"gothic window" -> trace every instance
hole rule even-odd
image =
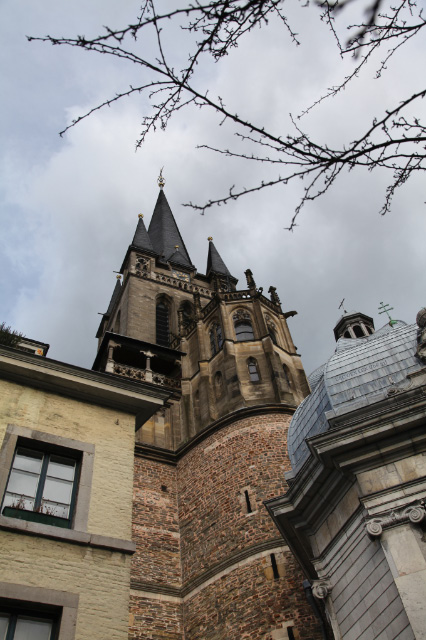
[[[283,370],[284,378],[288,387],[291,388],[292,386],[291,378],[290,373],[288,368],[284,363],[283,368]]]
[[[209,335],[211,351],[211,355],[213,356],[219,351],[220,351],[223,345],[223,340],[222,329],[219,324],[216,323],[212,325],[210,330]]]
[[[260,379],[259,371],[258,366],[256,359],[251,357],[252,358],[249,358],[247,362],[249,375],[251,383],[252,382],[258,382]]]
[[[211,354],[213,357],[217,352],[217,348],[215,338],[215,334],[213,328],[212,328],[209,333],[210,340]]]
[[[350,331],[345,331],[344,336],[346,338],[351,338],[351,336],[349,332]]]
[[[165,302],[161,301],[156,305],[156,340],[157,344],[165,346],[169,346],[170,337],[169,322],[169,309]]]
[[[276,331],[275,327],[271,324],[268,324],[268,333],[273,343],[273,344],[277,345],[278,344],[276,335]]]
[[[254,334],[252,325],[249,313],[242,310],[239,310],[233,315],[234,327],[237,341],[245,341],[254,339]]]

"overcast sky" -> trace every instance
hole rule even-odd
[[[138,2],[109,0],[61,2],[54,0],[0,0],[0,58],[2,83],[0,169],[1,260],[0,319],[30,337],[51,344],[50,357],[90,368],[96,353],[95,335],[101,313],[106,310],[120,265],[135,229],[139,212],[144,213],[147,226],[158,194],[157,175],[164,165],[165,191],[192,260],[200,272],[205,272],[209,235],[231,272],[245,289],[244,269],[251,268],[258,286],[276,285],[284,311],[299,311],[288,323],[308,374],[327,359],[334,349],[333,327],[340,316],[339,303],[344,297],[347,310],[356,309],[374,317],[377,329],[385,323],[377,308],[381,300],[394,307],[393,316],[410,323],[425,303],[425,179],[412,180],[396,195],[391,214],[379,216],[387,182],[384,174],[356,171],[344,176],[326,196],[306,206],[293,233],[286,231],[301,194],[302,183],[276,187],[211,210],[203,216],[181,205],[189,200],[198,203],[224,194],[231,184],[247,187],[272,175],[266,167],[227,159],[197,148],[197,144],[232,144],[232,127],[218,127],[219,117],[204,110],[182,111],[164,131],[156,131],[136,154],[134,147],[148,103],[142,97],[127,100],[90,117],[61,138],[57,135],[71,120],[107,98],[141,80],[140,71],[123,62],[74,49],[27,41],[25,35],[94,36],[101,32],[103,25],[124,26],[138,14]],[[289,129],[289,113],[298,114],[351,69],[352,61],[341,61],[334,43],[314,6],[304,10],[292,0],[288,5],[291,19],[302,43],[297,49],[277,23],[252,33],[240,47],[218,65],[209,64],[199,70],[199,85],[222,97],[232,109],[283,136]],[[387,107],[395,106],[402,96],[423,88],[426,49],[423,41],[413,42],[395,58],[381,80],[374,80],[374,67],[355,81],[342,95],[320,106],[303,119],[302,125],[321,140],[338,145],[351,140]],[[185,53],[182,36],[171,31],[165,38],[169,52]]]

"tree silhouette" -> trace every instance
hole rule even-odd
[[[378,168],[385,169],[390,174],[381,212],[382,216],[389,211],[395,190],[406,182],[413,174],[425,170],[426,127],[413,111],[419,110],[426,91],[421,85],[414,95],[406,96],[373,119],[361,135],[347,145],[336,148],[316,141],[302,129],[300,118],[292,119],[292,130],[279,134],[228,109],[224,98],[199,90],[196,80],[206,55],[217,61],[223,58],[255,27],[267,28],[271,17],[277,17],[295,45],[300,44],[284,12],[284,0],[196,0],[165,12],[157,11],[157,0],[144,0],[140,14],[134,24],[118,29],[106,27],[103,34],[91,39],[83,36],[72,38],[49,37],[28,39],[49,42],[54,45],[66,45],[126,60],[140,69],[141,83],[111,97],[70,123],[61,134],[98,110],[135,93],[149,96],[150,112],[143,117],[141,134],[136,144],[137,148],[141,146],[149,133],[159,127],[165,129],[171,117],[191,104],[213,110],[221,116],[221,122],[232,121],[239,140],[249,151],[200,145],[223,155],[265,164],[271,167],[270,179],[239,190],[232,185],[226,194],[203,204],[187,204],[203,214],[210,206],[225,204],[244,195],[300,178],[304,181],[304,192],[288,228],[294,228],[298,214],[305,203],[320,197],[334,184],[344,170],[365,167],[372,171]],[[356,0],[366,17],[365,21],[347,27],[351,36],[344,42],[336,30],[336,18],[353,0],[336,0],[336,2],[317,2],[316,8],[332,33],[341,56],[352,56],[354,60],[352,72],[315,101],[301,116],[343,90],[363,69],[377,51],[383,51],[383,58],[375,76],[380,77],[393,56],[426,25],[421,10],[414,0],[400,0],[394,5],[383,8],[383,0],[373,0],[372,4],[363,4],[363,0]],[[163,30],[171,21],[188,33],[188,64],[182,69],[176,69],[176,62],[165,53]],[[145,54],[141,45],[153,31],[156,45]]]

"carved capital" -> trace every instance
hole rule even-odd
[[[393,509],[388,512],[377,517],[372,518],[366,521],[366,529],[368,534],[373,537],[380,537],[384,529],[397,525],[406,523],[419,524],[424,520],[426,515],[425,502],[424,500],[420,500],[398,509]]]
[[[312,582],[312,591],[315,597],[319,599],[324,599],[330,594],[331,590],[330,584],[328,580],[320,579],[321,580],[316,580]]]

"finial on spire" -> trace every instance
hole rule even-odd
[[[179,245],[176,244],[174,247],[177,251],[179,249]]]
[[[347,314],[347,312],[344,306],[344,304],[345,298],[343,298],[338,308],[342,308],[344,314]]]
[[[117,275],[116,278],[117,280],[121,280],[121,276],[122,278],[121,274]]]
[[[210,236],[206,239],[210,242],[211,241],[213,241],[213,237],[211,236]]]
[[[144,215],[141,213],[139,213],[138,216],[139,219],[143,219]]]
[[[164,167],[162,167],[160,171],[160,174],[157,181],[160,188],[161,189],[163,189],[165,185],[165,180],[162,174]]]

